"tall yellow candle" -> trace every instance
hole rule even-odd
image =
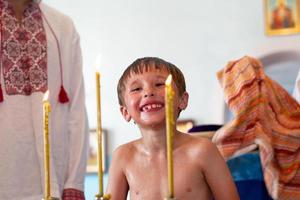
[[[174,92],[172,86],[172,75],[169,75],[165,83],[165,101],[166,121],[166,128],[167,148],[167,155],[168,175],[168,198],[174,198],[174,187],[173,168],[173,139],[175,124],[174,114],[173,110],[173,106]]]
[[[96,72],[96,88],[97,106],[97,127],[98,145],[98,152],[97,156],[98,166],[98,174],[99,188],[99,192],[98,196],[102,197],[103,195],[103,168],[102,149],[102,139],[103,139],[102,135],[102,131],[101,112],[101,105],[100,86],[100,73],[98,72]]]
[[[43,115],[44,133],[44,166],[45,184],[45,188],[44,199],[46,200],[51,199],[51,192],[50,187],[51,189],[50,182],[50,153],[49,134],[49,117],[50,109],[51,111],[49,100],[48,102],[49,91],[47,91],[44,96],[43,101]]]

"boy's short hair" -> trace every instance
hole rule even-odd
[[[179,92],[180,97],[186,90],[185,78],[184,78],[183,74],[178,67],[177,67],[173,64],[162,59],[155,57],[143,57],[145,58],[140,58],[136,60],[130,65],[127,68],[124,72],[119,80],[117,88],[119,105],[123,106],[124,104],[123,92],[125,89],[125,84],[128,78],[133,74],[140,74],[146,71],[146,72],[153,68],[160,70],[166,69],[172,76],[174,82]]]

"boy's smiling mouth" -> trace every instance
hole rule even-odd
[[[145,112],[157,111],[164,107],[164,104],[162,103],[148,103],[150,104],[146,104],[142,106],[141,105],[140,111]]]

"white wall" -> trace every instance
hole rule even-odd
[[[291,44],[299,46],[300,35],[273,37],[265,36],[264,31],[263,0],[250,0],[246,1],[236,0],[189,0],[185,1],[173,0],[124,0],[116,1],[94,0],[44,0],[44,2],[72,17],[81,37],[81,42],[83,51],[85,83],[87,96],[87,104],[90,126],[96,128],[96,115],[94,71],[94,64],[98,54],[103,55],[99,69],[102,75],[102,113],[103,127],[109,129],[110,151],[119,145],[135,138],[139,137],[138,130],[132,123],[128,124],[123,120],[119,112],[116,91],[116,86],[118,79],[125,68],[137,58],[147,56],[158,56],[177,65],[185,75],[190,96],[189,108],[181,114],[181,118],[192,118],[198,123],[223,123],[223,103],[222,94],[215,75],[216,71],[224,67],[229,60],[235,59],[245,54],[259,55],[259,52],[265,53],[265,49],[279,49],[285,46],[287,41]]]

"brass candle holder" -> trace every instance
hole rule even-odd
[[[110,200],[111,196],[109,194],[107,195],[102,196],[98,195],[95,195],[95,199],[93,200]]]

